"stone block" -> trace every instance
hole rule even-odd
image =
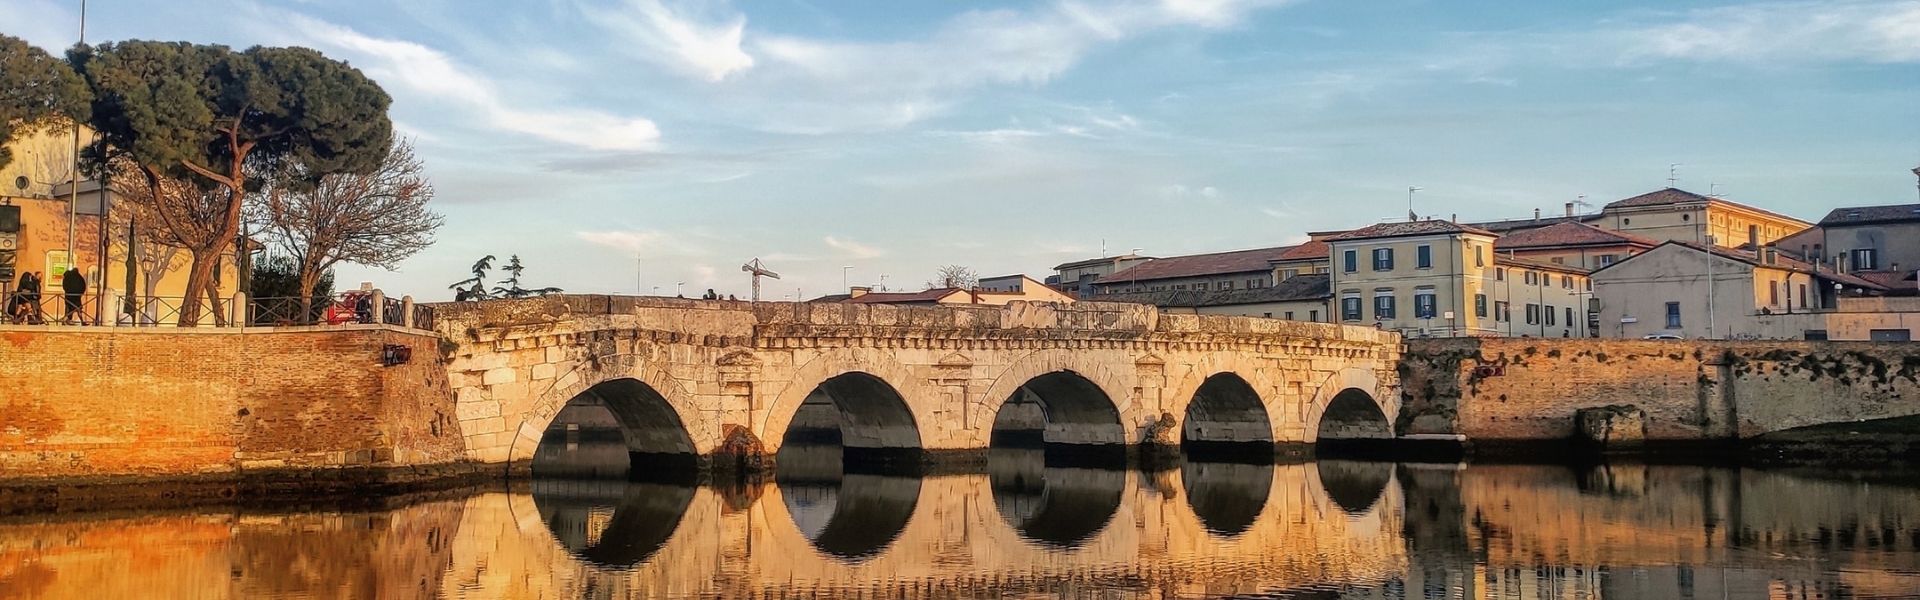
[[[1647,438],[1646,413],[1635,405],[1610,405],[1601,407],[1579,409],[1575,413],[1575,434],[1580,441],[1605,447],[1639,444]]]
[[[551,379],[555,377],[557,370],[555,365],[551,363],[539,363],[532,366],[530,372],[531,379],[536,380],[540,380]]]
[[[497,417],[501,415],[499,403],[491,400],[482,400],[473,402],[461,402],[456,405],[456,411],[457,419],[464,421],[490,417]]]
[[[485,373],[482,380],[483,385],[490,386],[517,381],[518,375],[516,369],[505,367],[501,367],[488,370]]]

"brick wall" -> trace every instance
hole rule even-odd
[[[1576,409],[1617,404],[1636,405],[1647,413],[1650,439],[1689,440],[1748,437],[1795,427],[1920,414],[1920,345],[1909,343],[1828,342],[1647,341],[1509,338],[1410,340],[1399,369],[1406,396],[1396,429],[1400,433],[1459,433],[1476,440],[1538,440],[1570,437]]]
[[[429,465],[456,462],[463,456],[437,337],[384,329],[278,331],[60,328],[0,330],[0,480],[49,477],[227,475],[244,470],[313,467]],[[412,361],[395,367],[380,366],[382,347],[388,343],[412,347]]]

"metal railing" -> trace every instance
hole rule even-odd
[[[122,297],[115,294],[88,293],[72,297],[60,293],[0,292],[0,325],[136,326],[141,327],[178,326],[189,300],[179,296],[150,296]],[[195,300],[200,316],[189,326],[200,327],[252,326],[263,327],[371,324],[376,322],[376,298],[373,293],[356,290],[330,296],[305,299],[294,297],[242,298],[241,303],[229,298],[215,300],[202,297]],[[400,327],[408,326],[409,316],[415,329],[433,329],[436,315],[431,307],[393,298],[378,298],[378,323]]]

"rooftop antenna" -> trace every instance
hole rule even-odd
[[[1414,210],[1414,196],[1417,191],[1421,191],[1423,188],[1411,186],[1408,189],[1409,208],[1408,215],[1408,219],[1410,222],[1420,220]]]
[[[1103,237],[1101,240],[1101,258],[1106,258],[1108,253],[1107,246],[1107,242]]]
[[[1574,203],[1576,207],[1584,209],[1590,209],[1594,206],[1586,201],[1587,195],[1583,194],[1580,194]]]
[[[1709,187],[1709,191],[1708,198],[1719,198],[1720,196],[1717,192],[1717,183],[1710,182]]]
[[[1669,176],[1667,180],[1669,188],[1677,188],[1677,180],[1678,182],[1677,172],[1677,168],[1684,165],[1680,163],[1670,163],[1669,168]]]
[[[781,278],[778,274],[765,268],[760,259],[755,258],[742,266],[742,271],[750,273],[752,278],[752,301],[756,302],[760,301],[761,277],[768,277],[774,279]]]
[[[1920,166],[1917,166],[1910,171],[1917,177],[1916,187],[1920,191]]]

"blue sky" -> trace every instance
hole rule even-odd
[[[687,291],[747,294],[741,263],[758,256],[787,277],[768,286],[768,298],[836,292],[846,265],[852,282],[918,290],[940,264],[967,264],[985,275],[1024,272],[1043,277],[1054,263],[1135,249],[1161,255],[1291,244],[1308,231],[1355,227],[1406,214],[1406,187],[1419,185],[1419,213],[1482,220],[1554,213],[1583,195],[1595,205],[1665,186],[1669,163],[1679,163],[1680,186],[1816,220],[1831,206],[1916,202],[1912,167],[1920,163],[1920,0],[1739,3],[1264,0],[1071,0],[1033,3],[786,0],[294,1],[92,0],[88,37],[310,46],[362,68],[394,95],[393,118],[427,161],[447,223],[437,245],[392,272],[343,267],[343,284],[370,278],[389,290],[439,300],[480,254],[522,255],[530,282],[581,292]],[[72,43],[78,0],[0,0],[0,31],[55,49]]]

